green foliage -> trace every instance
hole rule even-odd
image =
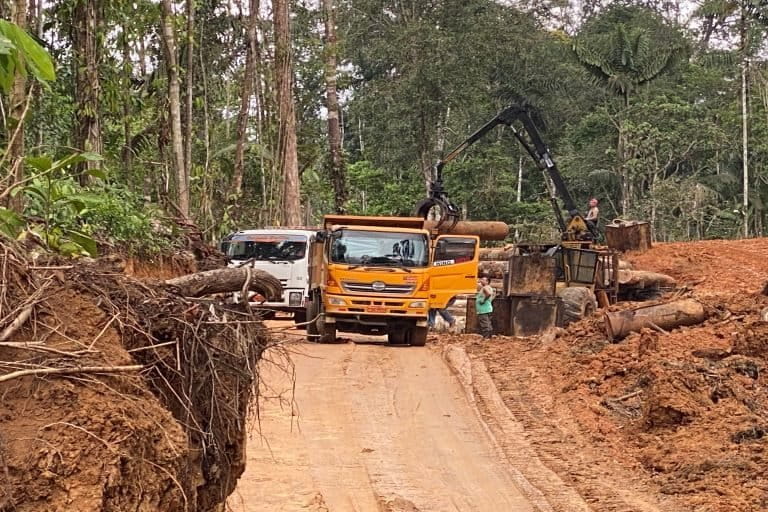
[[[605,219],[617,215],[626,192],[628,214],[652,220],[659,239],[734,236],[745,213],[751,215],[753,232],[765,234],[768,217],[768,83],[766,76],[765,1],[749,0],[742,4],[749,15],[744,50],[736,18],[738,2],[703,0],[686,28],[677,25],[676,2],[582,2],[582,12],[567,2],[543,0],[517,3],[488,0],[443,0],[439,2],[401,2],[393,0],[336,1],[339,43],[337,71],[349,189],[349,213],[377,215],[409,214],[426,192],[425,170],[509,102],[527,102],[541,112],[543,134],[578,205],[597,195]],[[103,22],[97,34],[101,49],[99,113],[103,140],[103,166],[111,172],[85,188],[70,179],[74,163],[38,157],[52,147],[72,147],[79,124],[75,106],[77,58],[73,37],[74,2],[45,3],[44,41],[56,41],[51,50],[59,63],[58,80],[34,98],[26,124],[27,167],[38,178],[24,194],[33,227],[77,245],[65,228],[130,252],[153,252],[173,242],[168,232],[158,233],[154,203],[173,213],[174,179],[171,168],[165,57],[158,37],[159,7],[153,0],[103,2]],[[267,13],[259,25],[259,42],[266,42],[258,66],[248,128],[242,198],[230,197],[245,56],[244,17],[235,3],[197,2],[194,44],[188,49],[182,11],[175,17],[181,67],[186,68],[188,52],[193,51],[192,118],[182,123],[192,127],[191,184],[195,219],[210,239],[232,229],[274,224],[283,195],[273,69],[269,51],[273,28]],[[544,180],[506,128],[499,128],[445,168],[447,192],[471,219],[503,219],[515,228],[520,239],[543,241],[558,238]],[[323,166],[327,158],[323,23],[319,4],[300,1],[292,5],[298,152],[304,220],[311,224],[333,208],[332,190]],[[0,26],[0,73],[18,69],[49,81],[53,67],[29,62],[43,57],[25,49],[31,38],[16,32]],[[740,66],[744,52],[750,56],[750,207],[742,212]],[[26,220],[0,208],[0,231],[17,236]],[[519,157],[523,156],[522,201],[516,203]],[[102,201],[82,201],[81,194],[100,196]],[[711,25],[712,42],[704,34]]]
[[[6,20],[0,20],[0,89],[6,93],[10,91],[16,73],[27,76],[28,71],[35,78],[41,82],[52,81],[56,79],[53,63],[49,55],[29,34],[13,23]]]
[[[612,8],[586,23],[573,45],[574,52],[578,60],[594,78],[597,85],[602,85],[624,97],[627,103],[631,94],[641,85],[657,78],[670,70],[686,54],[687,46],[684,37],[651,10],[638,7],[628,7],[620,5]]]

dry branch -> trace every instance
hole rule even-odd
[[[142,365],[130,365],[126,366],[93,366],[69,368],[39,368],[16,371],[0,376],[0,382],[4,382],[12,379],[26,376],[59,375],[73,375],[95,373],[113,373],[134,372],[142,370],[145,367]]]
[[[164,281],[165,284],[177,290],[180,295],[187,297],[199,297],[212,294],[238,292],[242,290],[251,275],[249,290],[260,294],[269,300],[279,300],[282,295],[282,287],[279,281],[271,275],[265,272],[247,267],[241,268],[225,268],[196,273]]]
[[[28,320],[32,313],[34,308],[34,303],[23,308],[14,321],[5,328],[0,335],[0,341],[4,341],[11,337],[24,323]]]

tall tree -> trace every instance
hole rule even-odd
[[[195,0],[187,0],[186,5],[187,24],[186,31],[186,63],[185,78],[186,88],[184,121],[185,119],[184,140],[185,178],[188,184],[190,181],[192,165],[192,142],[194,130],[193,114],[194,94],[194,81],[195,59],[196,53],[194,48],[195,44],[195,17],[196,11],[195,4]]]
[[[27,112],[28,102],[26,87],[26,74],[16,71],[10,95],[9,111],[7,156],[11,167],[11,183],[20,183],[24,178],[24,167],[23,163],[24,151],[24,135],[25,131],[24,120]],[[26,0],[12,0],[11,5],[11,20],[19,27],[23,29],[27,26],[27,5]],[[17,211],[21,211],[23,207],[21,193],[10,199],[10,206]]]
[[[259,0],[250,0],[248,20],[246,24],[246,54],[244,74],[241,83],[241,98],[237,121],[237,136],[234,166],[234,171],[231,190],[234,197],[239,197],[242,191],[245,163],[245,150],[247,138],[247,130],[252,97],[255,80],[255,63],[257,39],[257,30],[259,18],[259,10],[260,4]]]
[[[175,173],[177,181],[178,207],[185,220],[189,218],[190,213],[189,206],[189,181],[186,172],[186,167],[184,155],[184,146],[181,122],[181,109],[180,86],[177,51],[174,30],[174,18],[171,0],[162,0],[161,7],[162,36],[168,79],[168,94],[171,134],[171,143]]]
[[[347,196],[345,171],[342,150],[342,140],[340,120],[340,113],[337,90],[337,58],[338,48],[336,32],[336,21],[334,0],[323,0],[325,35],[325,64],[326,100],[329,150],[328,169],[334,191],[334,205],[337,213],[344,213]]]
[[[575,55],[586,71],[591,74],[596,84],[604,87],[622,98],[624,112],[629,108],[631,98],[641,85],[654,81],[669,71],[685,53],[685,45],[675,30],[667,26],[661,18],[648,9],[619,6],[602,13],[588,23],[573,45]],[[614,121],[617,132],[617,174],[621,184],[621,213],[624,217],[629,213],[632,183],[629,174],[627,144],[621,110]]]
[[[273,0],[273,7],[275,42],[275,69],[277,88],[278,118],[279,126],[278,130],[279,166],[283,179],[283,197],[282,220],[284,225],[297,226],[301,224],[300,186],[299,178],[295,110],[293,88],[293,67],[289,0]]]
[[[76,110],[75,140],[76,146],[84,151],[103,153],[100,98],[101,100],[101,78],[99,73],[101,46],[99,41],[102,21],[102,3],[97,0],[76,0],[71,30],[74,49],[73,65],[74,69]],[[84,169],[93,169],[100,165],[100,161],[88,161],[83,164]],[[81,172],[79,176],[82,183],[86,183],[90,177],[87,173]]]

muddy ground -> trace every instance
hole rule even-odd
[[[253,396],[256,362],[269,341],[258,318],[248,313],[238,313],[212,302],[202,305],[182,297],[158,280],[138,280],[125,275],[122,262],[113,259],[78,263],[27,259],[27,252],[0,240],[0,269],[4,281],[0,289],[0,316],[3,328],[0,343],[0,512],[72,511],[203,512],[218,510],[245,467],[243,457],[246,425]],[[162,274],[178,270],[171,267],[161,269]],[[25,319],[12,329],[15,319]]]
[[[759,317],[768,302],[763,292],[768,277],[768,239],[659,244],[647,253],[627,256],[636,268],[672,274],[684,287],[683,295],[697,298],[706,304],[711,317],[706,323],[665,333],[645,329],[616,344],[607,341],[599,314],[569,327],[566,331],[535,338],[498,338],[483,343],[475,336],[433,337],[434,344],[459,344],[487,367],[507,406],[524,425],[527,433],[544,461],[585,497],[595,511],[642,510],[673,510],[707,512],[749,512],[768,509],[768,375],[768,324]],[[658,497],[657,506],[633,499],[644,494]]]

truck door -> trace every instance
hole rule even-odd
[[[441,235],[435,240],[429,272],[430,285],[429,292],[430,307],[439,308],[445,307],[449,300],[459,294],[471,294],[476,292],[477,286],[479,251],[479,237],[473,236]]]

